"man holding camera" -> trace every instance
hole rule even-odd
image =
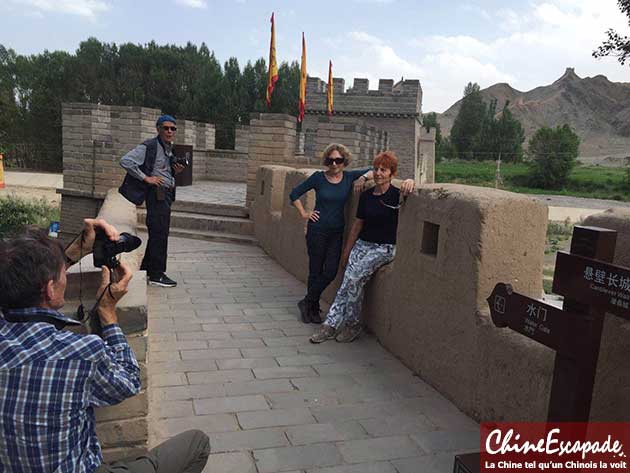
[[[168,239],[170,224],[171,205],[175,198],[175,182],[174,175],[184,170],[185,165],[176,163],[172,150],[173,142],[177,128],[175,118],[169,115],[162,115],[156,120],[157,136],[139,145],[124,156],[119,164],[128,172],[118,192],[137,206],[146,201],[146,224],[149,236],[141,269],[147,271],[149,284],[164,287],[174,287],[178,284],[166,275]]]
[[[126,292],[132,275],[128,267],[123,263],[113,270],[103,267],[101,286],[97,292],[97,313],[102,326],[102,338],[95,335],[82,335],[60,329],[77,322],[58,312],[64,304],[67,267],[92,251],[97,228],[113,241],[119,241],[116,229],[102,220],[86,219],[82,237],[77,239],[64,251],[58,242],[39,232],[31,232],[21,237],[0,241],[0,416],[0,472],[106,473],[121,472],[152,473],[200,473],[206,464],[209,453],[208,437],[200,431],[185,432],[160,445],[143,456],[131,461],[103,465],[100,446],[95,433],[94,408],[116,404],[138,393],[141,387],[139,365],[118,324],[116,305]]]

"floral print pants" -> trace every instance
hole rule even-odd
[[[364,287],[372,275],[382,266],[392,261],[395,255],[396,244],[383,244],[368,242],[358,239],[353,247],[349,256],[349,260],[344,275],[343,281],[338,291],[324,323],[337,329],[344,324],[352,325],[359,323],[363,298]]]

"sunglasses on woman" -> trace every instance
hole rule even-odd
[[[327,166],[329,166],[333,164],[334,163],[338,165],[340,165],[344,164],[345,160],[343,157],[336,158],[332,158],[329,157],[325,158],[324,163]]]
[[[401,208],[406,201],[408,197],[403,197],[401,193],[398,205],[391,205],[387,204],[381,199],[379,199],[379,202],[384,206],[388,208],[396,210]]]
[[[173,132],[177,131],[177,127],[175,126],[162,126],[162,129],[166,131],[173,131]]]

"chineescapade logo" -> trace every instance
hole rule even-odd
[[[630,472],[630,423],[482,423],[481,428],[481,441],[480,472],[512,472],[535,471],[570,472]]]

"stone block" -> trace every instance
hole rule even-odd
[[[100,443],[103,448],[121,447],[140,444],[147,441],[148,437],[148,427],[146,418],[136,418],[129,420],[119,420],[99,423],[96,427],[96,432]]]
[[[346,462],[351,463],[369,462],[389,460],[412,457],[418,457],[423,453],[409,437],[404,436],[378,438],[347,441],[338,444],[341,454]]]
[[[288,441],[284,434],[283,429],[262,429],[217,433],[210,434],[210,442],[211,448],[214,453],[242,451],[288,446]]]
[[[266,427],[272,427],[287,426],[303,424],[310,424],[316,422],[307,408],[292,408],[290,409],[278,409],[253,412],[243,412],[237,413],[239,424],[245,429],[254,429]]]
[[[342,463],[342,459],[338,449],[334,444],[321,444],[316,445],[292,447],[274,448],[263,450],[255,450],[254,455],[259,473],[272,473],[280,471],[295,470],[336,465]]]
[[[114,406],[101,407],[95,409],[95,415],[97,422],[128,419],[139,417],[145,417],[148,413],[148,405],[147,392],[143,391],[138,394]]]

